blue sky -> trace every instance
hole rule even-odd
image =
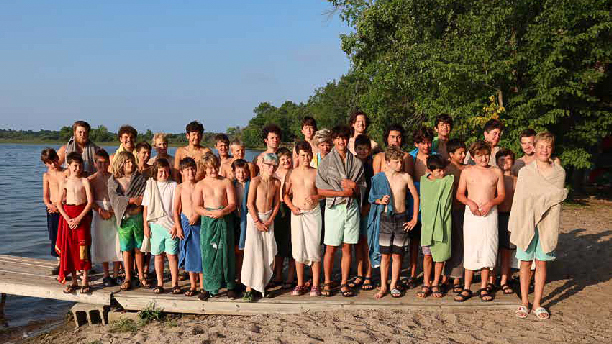
[[[207,131],[223,131],[230,126],[245,126],[253,115],[252,111],[260,102],[267,101],[278,106],[286,100],[306,101],[315,89],[347,72],[350,65],[346,55],[341,51],[339,35],[350,31],[336,16],[329,16],[330,4],[323,0],[191,1],[51,1],[3,0],[0,4],[0,128],[27,129],[57,129],[78,119],[88,120],[93,126],[103,124],[113,131],[126,122],[140,129],[149,128],[155,131],[182,132],[186,123],[194,119],[202,121]]]

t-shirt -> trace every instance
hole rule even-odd
[[[177,184],[176,182],[172,181],[165,182],[157,181],[157,187],[159,191],[161,199],[163,209],[167,214],[165,217],[158,219],[152,222],[162,226],[169,229],[174,226],[173,213],[174,197]],[[149,206],[151,201],[149,198],[149,193],[145,191],[142,203],[143,206]],[[151,183],[147,183],[147,187],[150,187]]]

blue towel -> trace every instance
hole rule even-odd
[[[203,272],[202,265],[202,261],[200,243],[200,220],[191,226],[187,217],[183,214],[181,214],[181,224],[184,235],[184,239],[180,243],[179,267],[184,267],[185,271],[192,272],[201,273]]]
[[[246,237],[246,227],[248,211],[247,206],[247,201],[250,184],[250,179],[245,182],[244,192],[242,199],[242,203],[238,206],[240,210],[240,225],[239,248],[240,250],[244,250],[245,243]],[[238,182],[239,181],[234,181],[234,187]]]
[[[371,184],[371,188],[369,193],[368,200],[371,204],[368,216],[367,229],[367,238],[371,263],[374,268],[379,267],[381,258],[379,241],[380,231],[380,217],[386,205],[376,204],[375,201],[386,195],[391,196],[391,189],[387,178],[384,172],[381,172],[373,176]],[[393,199],[392,196],[390,202],[387,206],[387,214],[392,214],[394,208]]]

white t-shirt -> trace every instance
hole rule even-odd
[[[172,181],[165,182],[157,181],[157,187],[159,191],[161,198],[162,202],[162,206],[164,210],[167,214],[167,216],[163,217],[152,222],[169,229],[170,229],[174,226],[173,213],[174,197],[177,184],[176,182]],[[143,206],[149,206],[150,204],[149,193],[145,191],[142,203]],[[149,188],[151,184],[149,180],[147,183],[147,188]]]

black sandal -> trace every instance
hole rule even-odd
[[[63,293],[67,294],[71,294],[71,293],[75,292],[78,287],[78,285],[68,285],[63,291]]]
[[[189,288],[189,290],[185,292],[185,296],[191,297],[197,295],[198,291],[197,288]]]
[[[487,291],[490,293],[495,293],[496,289],[497,291],[497,287],[496,285],[492,283],[488,283],[486,286]]]
[[[482,302],[488,302],[493,301],[493,296],[490,292],[488,288],[482,288],[477,291]],[[491,298],[489,299],[485,299],[489,297]]]
[[[365,290],[366,291],[374,289],[374,286],[372,282],[372,279],[368,277],[365,277],[361,286],[361,290]]]
[[[461,284],[454,284],[452,288],[452,290],[453,292],[458,294],[462,292],[463,290],[463,286],[462,288]]]
[[[323,287],[321,293],[321,295],[327,297],[331,297],[333,294],[332,285],[334,284],[330,282],[331,283],[323,283],[322,286]]]
[[[503,291],[503,294],[509,295],[514,293],[514,290],[507,284],[505,284],[501,286],[501,290]]]
[[[432,287],[423,285],[421,288],[421,290],[416,293],[417,297],[421,298],[425,298],[429,296],[431,291],[431,288]]]
[[[131,280],[124,280],[120,287],[120,290],[123,291],[127,291],[131,290],[132,286]]]
[[[177,285],[172,287],[171,292],[173,294],[181,294],[182,292],[181,288],[179,288],[181,287]]]
[[[432,297],[437,298],[441,298],[444,296],[444,292],[442,290],[440,286],[432,286],[431,289],[431,293]],[[435,296],[438,295],[440,296]]]
[[[354,288],[362,286],[364,282],[364,277],[362,276],[355,276],[352,281],[348,284],[350,288]],[[356,280],[359,280],[359,282],[356,282]]]
[[[341,284],[340,287],[340,292],[343,297],[351,297],[355,296],[354,292],[351,290],[350,289],[347,284]],[[347,288],[349,290],[342,290],[343,288]]]
[[[473,292],[469,289],[465,289],[465,287],[459,294],[454,297],[454,301],[459,302],[463,302],[469,299],[473,296]],[[466,294],[467,292],[467,296]]]
[[[153,291],[156,294],[160,294],[164,293],[164,288],[162,286],[158,286],[154,288]]]
[[[198,296],[199,300],[203,301],[207,301],[210,297],[210,293],[209,292],[204,290],[205,289],[200,289]]]
[[[81,289],[81,293],[86,294],[91,293],[92,291],[92,290],[91,286],[87,285],[88,286],[82,286]]]

